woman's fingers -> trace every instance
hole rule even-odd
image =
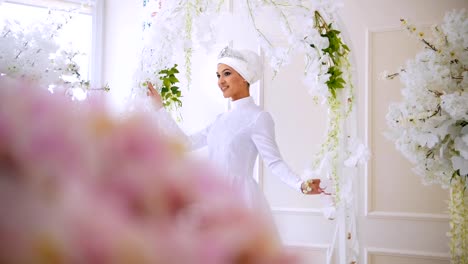
[[[322,188],[322,187],[319,186],[318,189],[319,187],[320,194],[329,195],[331,195],[331,193],[325,191],[325,190],[327,187]]]
[[[332,194],[325,191],[326,187],[324,188],[320,187],[321,180],[319,179],[310,179],[306,181],[307,186],[306,191],[307,189],[307,194],[321,194],[330,195]]]
[[[331,195],[331,193],[325,191],[325,188],[320,188],[321,194],[327,195]]]
[[[147,94],[150,95],[154,95],[155,89],[151,82],[149,82],[147,83],[148,87],[148,91]]]
[[[147,96],[151,97],[152,101],[154,102],[158,109],[162,107],[162,99],[160,95],[156,89],[154,87],[152,83],[148,81],[147,84],[147,93],[146,91]]]

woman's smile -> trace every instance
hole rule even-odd
[[[224,98],[230,98],[234,100],[250,96],[248,84],[241,75],[228,65],[222,64],[218,64],[218,70],[216,73],[218,80],[218,86],[223,93]]]

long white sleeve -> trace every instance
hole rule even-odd
[[[264,163],[269,167],[271,171],[281,179],[285,183],[296,190],[301,191],[302,179],[290,169],[288,165],[284,162],[278,149],[275,137],[274,122],[271,116],[268,112],[261,112],[254,125],[253,129],[252,138]]]
[[[160,108],[156,113],[156,118],[158,126],[165,134],[174,136],[178,138],[183,141],[187,148],[191,150],[195,150],[203,147],[207,145],[207,137],[210,127],[210,125],[202,130],[195,133],[191,135],[186,135],[184,131],[180,128],[169,113],[163,108]]]

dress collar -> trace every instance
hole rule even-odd
[[[233,101],[231,101],[232,109],[235,109],[243,107],[247,105],[250,105],[254,103],[254,101],[252,97],[250,96],[243,98]]]

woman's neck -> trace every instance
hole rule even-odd
[[[234,97],[231,97],[231,100],[234,101],[249,97],[250,97],[250,93],[248,93]]]

